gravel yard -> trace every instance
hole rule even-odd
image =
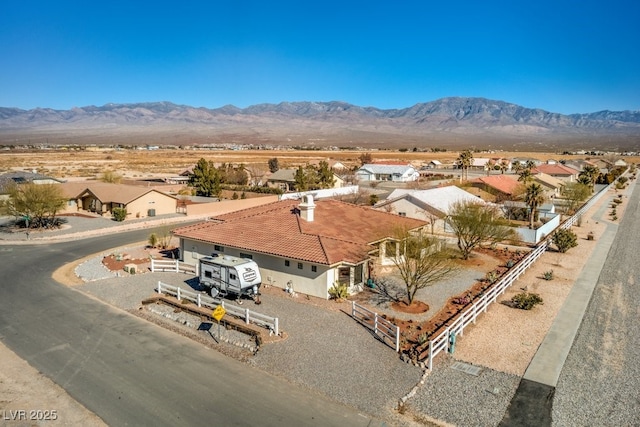
[[[141,307],[140,301],[153,295],[158,280],[190,290],[194,288],[191,276],[174,273],[148,273],[129,276],[123,272],[115,275],[102,265],[100,257],[88,258],[76,268],[76,273],[88,281],[76,288],[108,303],[186,335],[255,367],[285,378],[296,384],[325,394],[338,401],[397,425],[439,425],[490,426],[499,424],[524,372],[581,270],[580,266],[587,260],[606,224],[602,219],[610,196],[606,196],[584,218],[582,226],[572,228],[579,236],[579,246],[564,254],[548,252],[503,296],[505,301],[523,288],[541,295],[545,302],[530,311],[521,311],[497,303],[459,338],[453,355],[446,354],[437,357],[433,372],[426,372],[415,366],[403,362],[393,350],[379,341],[348,316],[349,302],[338,303],[299,296],[293,298],[279,288],[264,288],[260,307],[246,302],[244,307],[280,318],[280,329],[286,332],[286,340],[263,345],[255,354],[243,344],[243,337],[233,336],[233,331],[222,330],[227,341],[217,345],[208,331],[196,330],[200,320],[154,305],[155,314]],[[467,271],[455,279],[456,286],[435,286],[421,291],[418,298],[429,303],[433,309],[483,275],[480,269]],[[464,362],[479,369],[477,376],[457,369],[455,362]],[[542,278],[543,271],[554,270],[554,279],[548,282]],[[384,302],[375,307],[381,314],[392,309]],[[405,397],[406,403],[400,414],[397,410],[398,402]],[[594,232],[596,241],[586,240],[588,232]],[[215,326],[211,333],[216,336]]]

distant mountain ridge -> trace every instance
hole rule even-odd
[[[451,132],[461,134],[484,133],[505,136],[513,135],[588,134],[611,134],[640,136],[640,111],[601,111],[592,113],[567,115],[529,108],[510,103],[482,98],[448,97],[399,109],[381,109],[374,107],[363,107],[339,101],[321,102],[283,102],[276,104],[259,104],[241,108],[229,105],[213,109],[176,104],[169,102],[150,102],[78,107],[67,110],[40,108],[28,110],[0,107],[0,133],[12,131],[23,132],[45,130],[99,129],[154,126],[166,128],[191,126],[220,132],[233,131],[247,127],[258,133],[261,129],[270,130],[303,129],[308,132],[334,132],[338,131],[383,132],[389,134],[418,135]]]

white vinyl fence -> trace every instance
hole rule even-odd
[[[372,331],[382,341],[388,344],[387,339],[393,343],[392,347],[398,352],[400,348],[400,336],[399,327],[395,325],[391,322],[385,319],[376,313],[365,308],[352,301],[351,316]]]
[[[151,258],[151,272],[176,272],[189,273],[198,276],[198,269],[197,265],[193,265],[182,262],[178,260],[162,259],[155,259]]]
[[[272,317],[233,305],[225,305],[224,301],[207,296],[201,293],[182,289],[179,287],[166,284],[159,281],[156,289],[157,293],[174,296],[179,300],[188,300],[195,303],[199,307],[204,307],[212,309],[212,310],[221,305],[227,313],[233,316],[244,320],[246,324],[252,323],[262,327],[268,328],[274,335],[279,335],[279,321],[277,317]]]
[[[451,351],[457,335],[463,336],[464,327],[475,322],[479,314],[487,311],[488,306],[496,301],[498,297],[520,277],[522,273],[536,261],[546,250],[551,243],[551,235],[550,235],[498,280],[496,284],[470,306],[459,314],[456,319],[441,332],[428,342],[428,349],[420,359],[426,361],[427,366],[431,371],[434,357],[442,351]],[[592,206],[607,192],[611,186],[607,186],[597,193],[572,216],[561,224],[558,228],[563,229],[570,228]]]

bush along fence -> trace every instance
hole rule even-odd
[[[385,319],[376,313],[365,308],[352,301],[351,317],[356,320],[369,329],[383,342],[390,345],[397,353],[400,349],[400,334],[399,327],[395,325],[391,322]]]
[[[489,305],[496,302],[497,298],[521,276],[547,249],[551,243],[551,236],[547,236],[544,240],[539,243],[534,250],[530,252],[503,276],[479,298],[473,302],[470,306],[461,312],[438,334],[419,349],[419,361],[425,363],[429,370],[433,370],[433,359],[442,351],[453,352],[457,335],[463,336],[464,328],[470,324],[475,323],[479,314],[486,312]],[[566,229],[577,223],[584,213],[589,209],[602,197],[606,194],[611,184],[597,193],[572,216],[560,224],[558,228]]]
[[[179,300],[187,300],[193,302],[199,307],[204,307],[212,309],[222,306],[228,314],[244,320],[246,324],[252,323],[261,327],[268,328],[274,335],[279,335],[279,321],[277,317],[271,317],[266,315],[233,305],[225,305],[224,301],[209,297],[199,292],[195,292],[182,289],[179,287],[166,284],[159,281],[156,291],[160,294],[164,294],[174,296]]]

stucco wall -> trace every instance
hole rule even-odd
[[[155,216],[160,215],[176,213],[176,199],[155,191],[152,191],[131,202],[127,206],[127,219],[142,218],[149,216],[149,209],[155,209]]]
[[[253,207],[275,202],[279,199],[277,195],[268,195],[266,196],[246,199],[230,200],[223,200],[215,202],[196,204],[190,204],[186,206],[186,216],[205,215],[215,216],[239,210]]]
[[[236,248],[224,247],[222,252],[216,250],[215,245],[191,240],[181,239],[180,244],[180,250],[182,261],[195,266],[201,257],[210,255],[215,252],[221,253],[232,256],[240,257],[242,253],[250,254],[252,258],[259,266],[263,284],[285,289],[290,281],[294,292],[326,299],[328,298],[328,289],[334,284],[335,270],[323,265],[302,262],[302,269],[298,268],[298,260],[289,259],[289,266],[285,266],[286,259],[269,255],[247,251],[243,251]],[[312,265],[316,266],[316,272],[311,271]]]

